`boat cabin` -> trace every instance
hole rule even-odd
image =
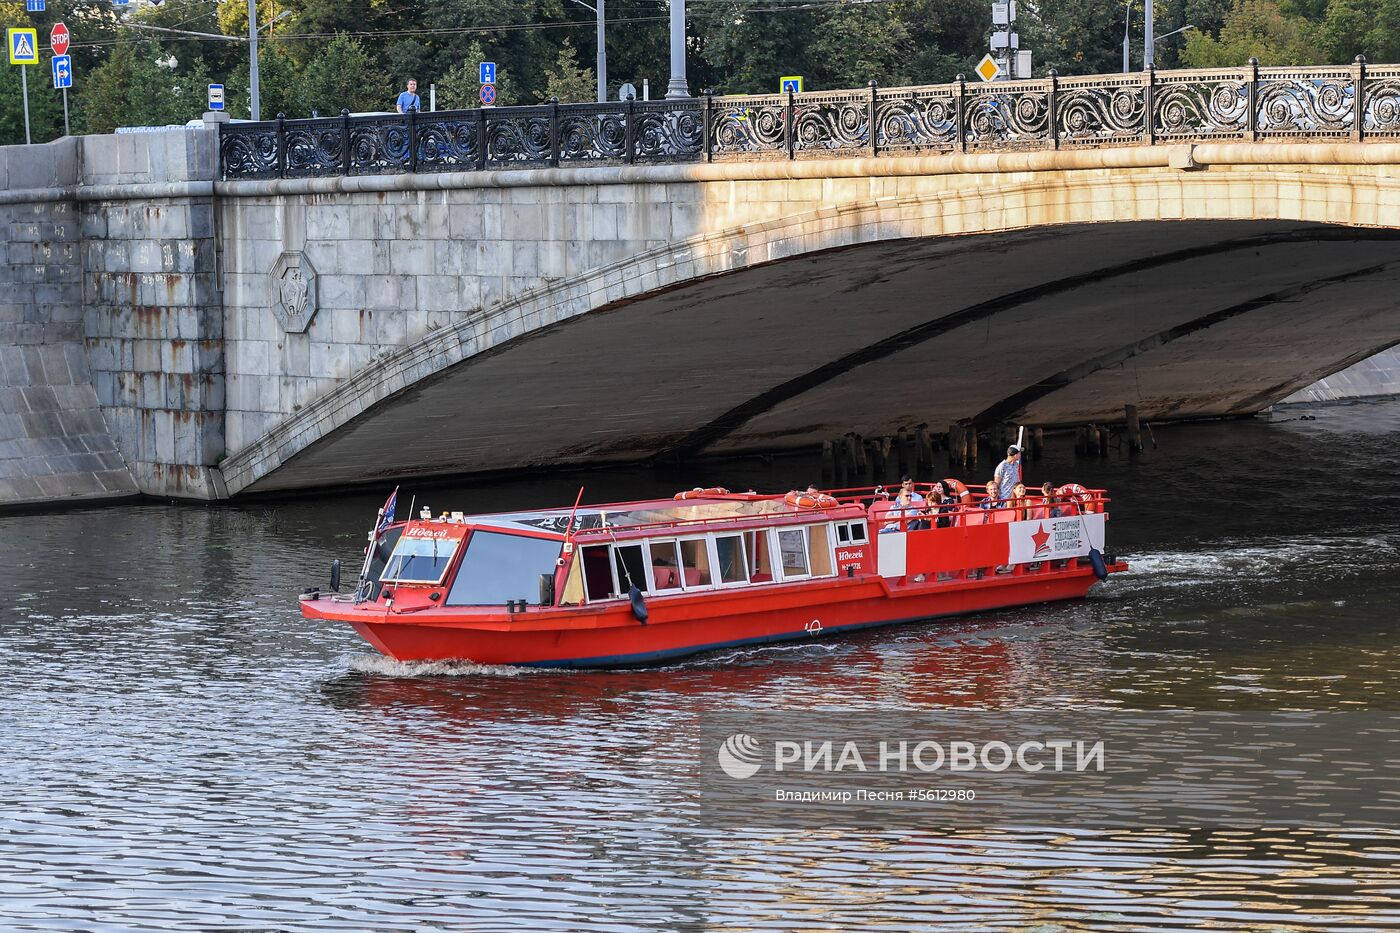
[[[578,511],[573,517],[571,535],[568,509],[481,516],[446,515],[396,524],[381,536],[369,563],[364,597],[405,609],[410,604],[449,606],[578,606],[627,598],[633,586],[649,597],[804,581],[863,571],[869,543],[866,510],[858,504],[815,510],[795,510],[779,497],[732,496],[722,500],[663,501]]]

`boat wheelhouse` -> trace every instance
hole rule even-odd
[[[697,490],[666,500],[488,515],[428,514],[382,527],[373,538],[354,596],[308,592],[300,600],[304,616],[347,622],[382,653],[400,660],[470,660],[478,663],[590,667],[649,663],[722,647],[821,637],[845,630],[1084,596],[1095,582],[1127,566],[1102,557],[1107,500],[1101,491],[1065,486],[1054,497],[995,504],[966,491],[940,508],[901,507],[878,488],[780,495]]]

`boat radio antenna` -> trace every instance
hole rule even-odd
[[[584,486],[581,485],[573,507],[570,514],[568,523],[566,527],[565,538],[566,542],[570,541],[571,539],[575,516],[584,492]]]

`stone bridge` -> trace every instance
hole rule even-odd
[[[989,91],[959,86],[759,99],[705,98],[663,121],[663,146],[628,107],[620,137],[605,131],[606,106],[505,109],[490,115],[421,115],[395,136],[394,118],[377,121],[368,145],[353,120],[298,121],[76,139],[0,150],[0,400],[0,504],[134,494],[205,498],[513,468],[797,449],[849,431],[875,437],[918,425],[1068,425],[1119,420],[1126,402],[1152,420],[1247,415],[1400,341],[1400,149],[1395,69],[1345,68],[1188,74],[1199,88],[1194,121],[1183,129],[1170,74],[1020,83]],[[520,139],[548,139],[534,153],[469,145],[513,119]],[[912,127],[934,128],[937,115],[951,133],[905,146]],[[831,131],[802,137],[805,117],[825,107]],[[892,101],[924,105],[920,120],[888,118]],[[591,120],[592,136],[565,132],[570,114]]]

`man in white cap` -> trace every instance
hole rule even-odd
[[[1022,482],[1021,448],[1014,444],[1008,447],[1006,458],[997,467],[994,474],[994,479],[999,488],[1000,496],[1003,501],[1010,499],[1013,490],[1016,485]]]

